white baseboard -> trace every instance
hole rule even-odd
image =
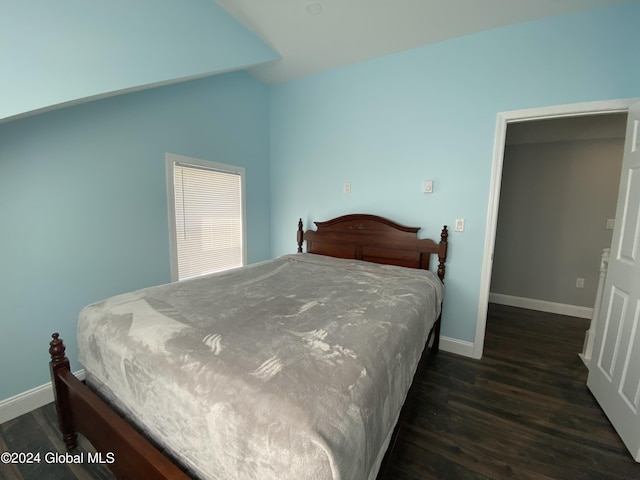
[[[583,318],[591,318],[593,314],[593,308],[564,304],[541,300],[525,298],[502,294],[489,293],[489,302],[504,305],[517,307],[546,312]]]
[[[448,337],[442,336],[440,338],[439,348],[443,351],[460,355],[468,357],[473,357],[474,348],[474,344],[471,342],[464,341]]]
[[[0,402],[0,424],[11,420],[54,401],[53,389],[51,383],[47,383],[1,401]],[[80,380],[84,380],[85,374],[83,369],[73,374]]]
[[[583,353],[579,353],[578,355],[579,357],[583,362],[587,369],[588,371],[590,367],[591,358],[586,358],[584,354]]]

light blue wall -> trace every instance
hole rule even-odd
[[[77,100],[150,85],[238,69],[278,58],[278,54],[211,0],[111,0],[104,2],[81,0],[22,0],[2,3],[0,9],[0,119]]]
[[[242,166],[246,168],[248,241],[248,261],[255,262],[269,258],[269,88],[244,73],[232,73],[120,96],[51,112],[0,125],[0,323],[2,332],[0,400],[48,382],[48,343],[51,333],[58,330],[67,343],[73,370],[81,368],[76,359],[76,332],[78,312],[84,305],[118,293],[170,281],[165,152],[169,152]]]
[[[278,85],[272,88],[271,131],[272,244],[274,256],[291,251],[296,219],[325,220],[341,214],[356,212],[379,214],[409,225],[424,226],[423,236],[436,237],[444,223],[452,227],[456,218],[466,219],[465,233],[451,233],[442,335],[473,343],[475,334],[497,112],[553,105],[640,96],[640,65],[638,61],[640,2],[633,2],[620,6],[515,25],[439,43]],[[423,179],[434,179],[434,194],[420,193]],[[352,181],[352,194],[342,194],[343,181]]]

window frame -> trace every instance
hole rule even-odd
[[[195,276],[182,279],[179,278],[176,215],[175,207],[174,174],[176,165],[204,169],[224,173],[236,175],[240,177],[241,226],[242,230],[241,239],[242,244],[241,249],[241,263],[244,267],[247,263],[246,206],[245,169],[242,167],[226,164],[180,155],[170,153],[166,153],[166,168],[167,190],[168,214],[170,253],[170,263],[171,281],[174,282],[196,277]]]

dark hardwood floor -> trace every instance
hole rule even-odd
[[[0,461],[0,479],[21,480],[110,480],[114,477],[105,465],[87,462],[88,452],[95,453],[93,446],[81,436],[79,436],[79,446],[75,453],[80,453],[84,455],[83,461],[78,463],[68,463],[49,456],[56,453],[66,454],[65,446],[58,428],[55,407],[52,403],[0,425],[0,452],[7,452],[40,453],[39,461],[26,464],[9,464]]]
[[[586,386],[587,370],[578,356],[589,324],[588,320],[491,304],[489,310],[483,359],[479,361],[440,352],[421,380],[420,405],[406,423],[393,457],[391,470],[385,480],[442,479],[590,479],[640,479],[640,464],[634,462]]]
[[[587,370],[578,357],[588,325],[587,320],[490,304],[483,360],[478,361],[442,352],[434,358],[420,382],[419,403],[406,422],[385,480],[446,479],[462,480],[467,479],[559,479],[563,480],[640,479],[640,465],[634,462],[586,387]],[[0,451],[45,452],[65,452],[58,431],[53,405],[48,405],[0,426]],[[57,464],[9,465],[0,463],[0,479],[112,479],[105,466],[85,462],[77,465]],[[85,440],[81,445],[81,451],[93,451]]]

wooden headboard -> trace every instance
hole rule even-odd
[[[418,227],[406,227],[379,216],[363,214],[350,214],[322,222],[314,222],[318,230],[303,231],[302,218],[298,223],[298,253],[303,251],[303,244],[306,240],[306,252],[341,258],[362,260],[376,263],[396,265],[413,268],[429,269],[431,256],[436,254],[438,259],[437,273],[441,280],[444,280],[448,233],[447,226],[443,227],[438,244],[434,240],[417,238]]]

